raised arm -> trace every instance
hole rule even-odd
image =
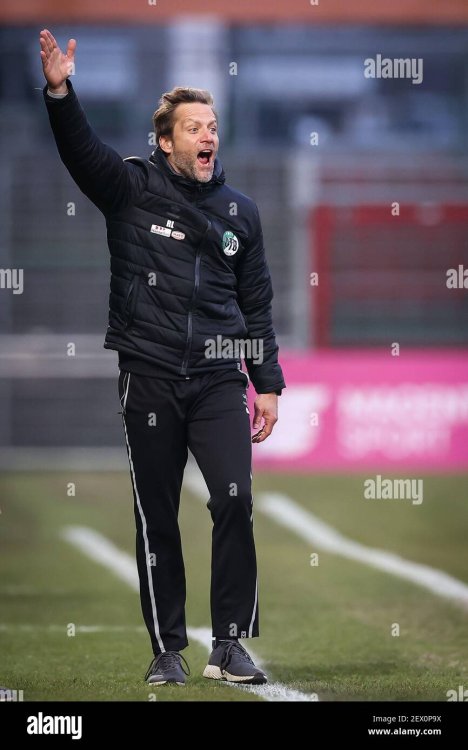
[[[44,87],[44,97],[52,129],[60,156],[75,182],[83,193],[106,215],[123,209],[140,193],[146,182],[146,173],[142,167],[135,163],[125,162],[115,150],[100,140],[89,124],[69,79],[74,70],[76,43],[74,39],[69,39],[66,53],[62,52],[50,31],[45,29],[40,32],[41,57],[44,75],[48,84]]]

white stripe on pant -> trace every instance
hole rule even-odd
[[[130,383],[131,373],[126,373],[127,377],[126,387],[124,391],[123,408],[122,415],[125,435],[132,482],[136,500],[142,524],[143,535],[145,547],[147,573],[148,575],[148,587],[151,600],[155,636],[160,648],[161,652],[165,652],[165,648],[160,633],[156,603],[154,595],[154,584],[153,580],[152,567],[150,563],[150,553],[147,532],[147,524],[140,500],[137,485],[132,457],[131,448],[129,443],[127,429],[125,421],[125,411],[128,395]]]

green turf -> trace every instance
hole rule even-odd
[[[150,659],[149,639],[142,625],[138,595],[126,584],[60,539],[60,530],[67,524],[80,524],[98,530],[123,549],[133,554],[134,536],[129,477],[126,473],[65,473],[4,474],[0,479],[0,542],[1,546],[0,601],[1,685],[24,690],[24,700],[154,700],[262,700],[250,692],[211,682],[200,676],[206,661],[206,650],[194,641],[184,652],[193,673],[186,687],[149,688],[141,679]],[[263,660],[271,679],[308,693],[317,693],[321,700],[446,700],[446,691],[468,683],[467,611],[417,586],[363,565],[320,551],[318,567],[310,566],[310,555],[317,550],[257,511],[255,523],[259,569],[261,637],[250,643]],[[468,583],[466,476],[425,476],[423,504],[415,507],[406,501],[369,501],[363,499],[363,477],[272,475],[255,475],[255,492],[271,490],[283,492],[349,537],[364,544],[396,552],[410,560],[427,563]],[[187,620],[191,626],[209,626],[210,516],[205,507],[188,492],[183,492],[181,522],[188,586]],[[79,626],[99,625],[109,629],[103,632],[66,635],[69,623]],[[76,497],[67,497],[68,482],[76,483]],[[390,635],[393,623],[400,625],[400,637]]]

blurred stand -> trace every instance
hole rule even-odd
[[[259,205],[275,292],[274,318],[281,350],[288,362],[297,353],[368,347],[388,351],[395,341],[405,350],[427,348],[439,359],[441,347],[465,348],[468,338],[468,305],[466,292],[446,289],[446,271],[461,264],[468,268],[465,209],[468,204],[468,16],[457,3],[450,4],[453,26],[434,26],[433,9],[426,9],[427,17],[396,18],[390,27],[362,2],[355,6],[355,26],[352,18],[335,16],[336,26],[323,23],[327,9],[316,7],[308,22],[302,18],[285,23],[280,9],[269,3],[269,15],[238,26],[229,15],[184,16],[140,25],[79,25],[87,19],[50,26],[62,46],[71,35],[78,39],[77,62],[73,83],[93,128],[122,155],[148,155],[153,150],[151,117],[161,93],[178,84],[212,89],[221,118],[221,157],[229,183],[252,197]],[[72,449],[104,458],[107,448],[122,449],[115,354],[101,349],[107,318],[109,262],[103,217],[78,190],[58,158],[43,103],[37,25],[3,27],[0,38],[5,54],[0,65],[0,128],[1,142],[0,267],[24,269],[24,293],[1,289],[0,328],[1,467],[30,464],[35,447],[53,457],[61,467]],[[369,79],[364,76],[364,59],[376,56],[423,59],[425,76],[420,86],[407,79]],[[281,399],[281,409],[293,408],[294,382]],[[319,285],[311,286],[309,274],[319,272]],[[314,381],[313,368],[304,374],[304,382]],[[75,344],[75,356],[68,356],[68,344]],[[400,216],[391,213],[394,203],[400,205]]]

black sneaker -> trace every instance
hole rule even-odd
[[[190,675],[190,670],[184,657],[177,651],[167,651],[155,656],[149,667],[145,676],[145,681],[153,685],[162,685],[168,683],[180,685],[185,685],[185,675]],[[183,668],[182,661],[185,663],[188,671]]]
[[[241,684],[263,684],[267,682],[267,676],[256,666],[248,653],[240,643],[236,641],[222,641],[213,650],[203,673],[203,676],[207,678],[226,681]]]

